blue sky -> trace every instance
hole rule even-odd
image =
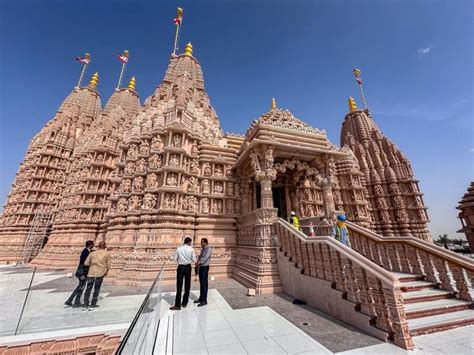
[[[0,7],[0,204],[4,202],[30,139],[54,114],[61,102],[77,82],[81,66],[73,59],[87,51],[93,55],[86,77],[98,70],[101,76],[99,87],[104,105],[118,80],[120,65],[115,56],[124,49],[129,49],[131,57],[124,77],[137,76],[137,88],[143,101],[159,83],[164,74],[172,48],[174,33],[173,19],[177,5],[185,8],[181,47],[188,41],[193,42],[195,55],[203,66],[206,87],[225,131],[244,133],[250,122],[268,109],[273,95],[279,105],[314,126],[326,130],[332,142],[338,144],[341,124],[347,111],[347,97],[351,95],[361,104],[351,71],[356,66],[362,70],[368,105],[379,126],[410,158],[428,207],[433,235],[447,233],[454,237],[460,226],[455,208],[474,176],[473,63],[473,2],[469,0],[431,1],[406,0],[360,1],[314,1],[284,0],[270,1],[223,0],[207,1],[139,0],[119,1],[2,0]]]

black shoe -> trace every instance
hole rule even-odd
[[[202,299],[198,299],[194,301],[195,304],[203,302],[200,300]]]
[[[72,307],[73,306],[72,302],[68,301],[67,300],[64,304],[69,307]]]
[[[83,307],[84,305],[80,303],[76,303],[78,304],[73,304],[72,307],[75,308]]]
[[[181,307],[175,306],[168,308],[171,310],[181,310]]]
[[[207,305],[207,301],[202,301],[202,302],[198,304],[198,307],[206,306]]]
[[[182,304],[181,308],[182,306],[182,308],[186,308],[187,304]]]
[[[91,308],[97,308],[100,306],[96,304],[94,304],[89,307]]]

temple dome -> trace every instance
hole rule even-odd
[[[261,116],[257,119],[253,121],[250,127],[247,131],[246,136],[251,136],[258,126],[271,126],[279,128],[295,130],[296,131],[314,134],[322,135],[326,135],[326,132],[312,127],[303,121],[295,117],[290,111],[281,109],[273,106],[271,107],[273,108]]]

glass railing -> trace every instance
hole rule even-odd
[[[24,265],[13,265],[11,266],[4,266],[0,268],[0,308],[2,311],[0,326],[0,336],[6,336],[15,335],[19,332],[20,323],[30,296],[30,290],[34,280],[36,268],[32,268]]]
[[[160,321],[160,313],[161,309],[164,267],[163,265],[150,288],[137,313],[121,342],[116,354],[153,354],[160,344],[157,344],[157,337]]]

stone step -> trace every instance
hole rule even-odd
[[[437,314],[441,314],[460,311],[463,310],[470,309],[471,305],[471,302],[452,298],[453,299],[446,299],[436,300],[421,302],[406,304],[405,307],[405,311],[407,319],[412,319],[416,318],[432,316]]]
[[[408,292],[417,291],[425,289],[431,289],[435,287],[435,284],[431,282],[425,281],[410,281],[408,282],[402,282],[401,284],[401,288],[403,292]]]
[[[424,277],[423,276],[414,274],[399,272],[391,272],[401,281],[399,282],[403,282],[420,281],[424,279]]]
[[[426,317],[418,318],[408,320],[408,324],[411,336],[415,336],[437,332],[468,325],[474,324],[474,310],[465,310],[444,314],[440,314]]]
[[[423,290],[402,293],[402,297],[405,304],[408,304],[417,302],[432,301],[442,299],[448,299],[453,297],[452,292],[444,290],[434,289],[421,289]]]

